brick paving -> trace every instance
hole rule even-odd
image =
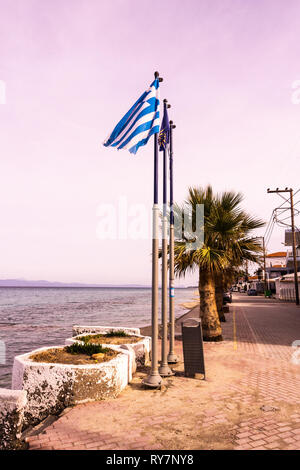
[[[184,377],[182,361],[176,366],[176,376],[164,380],[161,390],[144,389],[141,382],[147,372],[147,368],[136,373],[132,382],[116,399],[82,404],[64,411],[58,419],[39,434],[27,437],[30,449],[101,449],[105,450],[132,449],[196,449],[279,450],[300,449],[300,366],[291,362],[293,351],[291,345],[294,340],[300,339],[300,309],[291,304],[260,298],[249,298],[245,295],[236,294],[230,308],[230,313],[226,315],[227,322],[223,325],[224,343],[205,343],[205,354],[207,377],[205,381]],[[182,360],[182,346],[180,341],[176,341],[176,350]],[[197,307],[186,316],[197,316]]]

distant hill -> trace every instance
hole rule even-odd
[[[135,284],[114,285],[112,284],[96,284],[74,283],[66,283],[54,281],[53,282],[44,280],[36,280],[14,279],[5,279],[0,281],[0,287],[60,287],[65,287],[74,288],[83,287],[81,288],[87,287],[118,288],[149,288],[150,286]]]

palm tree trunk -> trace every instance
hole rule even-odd
[[[216,302],[218,314],[220,322],[226,322],[225,313],[224,315],[223,308],[223,288],[221,287],[216,287],[215,291],[216,297]]]
[[[200,317],[202,321],[203,339],[207,341],[222,341],[222,331],[219,319],[216,302],[215,293],[215,285],[212,273],[209,271],[199,270],[199,284],[200,306]]]
[[[223,297],[224,289],[223,276],[220,272],[220,274],[216,274],[214,275],[215,285],[215,292],[217,309],[220,322],[226,322],[226,319],[223,310]]]

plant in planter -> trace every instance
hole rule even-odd
[[[85,327],[77,327],[77,332],[80,328],[82,332],[78,335],[66,339],[66,344],[70,345],[76,342],[80,342],[83,344],[95,344],[109,347],[115,349],[127,350],[132,356],[132,373],[134,373],[138,365],[143,366],[149,362],[151,346],[151,338],[147,336],[144,336],[125,328],[103,327],[100,326],[92,327],[87,326]],[[82,331],[85,328],[87,331]]]
[[[142,336],[130,335],[125,332],[126,331],[120,330],[115,331],[111,330],[106,333],[92,334],[88,335],[84,335],[76,337],[76,340],[81,341],[87,345],[94,345],[109,344],[116,345],[129,344],[133,344],[138,342],[142,340]]]
[[[104,348],[99,344],[92,344],[75,342],[74,344],[61,348],[52,348],[33,354],[28,358],[35,362],[51,363],[70,364],[77,365],[98,363],[99,362],[105,362],[109,361],[118,355],[118,351],[108,348]]]
[[[129,337],[130,335],[123,330],[109,330],[106,334],[107,337]]]

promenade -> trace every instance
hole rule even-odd
[[[300,309],[294,305],[257,297],[248,297],[244,294],[234,294],[229,314],[225,314],[228,322],[222,324],[225,341],[221,343],[204,343],[207,379],[203,381],[184,377],[182,361],[176,368],[176,376],[164,380],[161,390],[144,389],[141,382],[148,369],[138,370],[131,384],[116,399],[84,404],[65,410],[57,420],[39,434],[27,438],[29,449],[112,449],[177,449],[181,450],[198,449],[300,449],[300,353],[298,365],[292,363],[292,354],[296,352],[291,346],[292,342],[300,339]],[[176,341],[176,351],[182,359],[182,346],[180,341]],[[198,316],[197,306],[188,316]]]

